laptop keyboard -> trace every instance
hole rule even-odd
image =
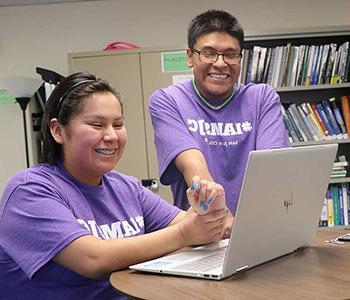
[[[211,255],[201,258],[195,260],[181,265],[176,266],[175,268],[181,270],[186,271],[201,272],[205,272],[219,267],[223,265],[224,258],[225,256],[225,252],[226,248],[222,248],[224,249],[221,249],[217,252]]]

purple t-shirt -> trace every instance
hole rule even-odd
[[[100,186],[95,187],[82,184],[68,174],[60,163],[57,167],[44,164],[32,167],[15,174],[10,180],[5,190],[0,203],[0,299],[126,299],[118,293],[109,285],[109,276],[96,280],[89,279],[53,262],[52,258],[60,251],[76,238],[86,235],[92,235],[101,239],[113,239],[139,235],[166,227],[179,212],[177,208],[160,199],[157,195],[142,187],[137,179],[112,171],[104,175]]]
[[[171,184],[175,205],[184,209],[188,208],[188,202],[186,196],[187,185],[182,175],[175,165],[174,158],[183,151],[190,149],[199,149],[204,155],[210,172],[215,181],[223,185],[226,193],[226,202],[230,210],[235,213],[239,194],[249,152],[253,150],[285,147],[289,148],[290,144],[283,121],[279,96],[269,85],[263,84],[236,85],[234,99],[226,106],[218,111],[208,108],[199,98],[195,91],[191,80],[184,83],[179,84],[155,91],[150,98],[150,110],[155,136],[155,143],[157,151],[160,177],[160,181],[166,185]]]

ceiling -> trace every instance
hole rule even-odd
[[[33,5],[46,4],[66,3],[80,2],[95,1],[102,1],[100,0],[0,0],[0,7],[13,6]]]

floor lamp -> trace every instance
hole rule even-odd
[[[26,115],[26,111],[28,104],[33,96],[42,84],[43,82],[42,80],[38,79],[22,77],[0,77],[0,90],[7,90],[8,94],[14,97],[19,105],[22,111],[23,124],[24,130],[24,138],[25,146],[26,164],[28,168],[30,166],[29,159],[28,139],[27,124]]]

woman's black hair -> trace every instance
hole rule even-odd
[[[113,94],[118,100],[121,106],[120,93],[109,84],[106,80],[99,78],[92,74],[87,72],[79,72],[70,75],[57,85],[51,94],[45,106],[42,123],[41,130],[42,153],[41,158],[41,163],[47,163],[54,165],[61,155],[61,145],[56,142],[53,137],[50,130],[50,121],[54,118],[56,118],[62,126],[66,126],[72,118],[83,109],[84,101],[87,97],[97,93],[104,93],[108,92]]]

